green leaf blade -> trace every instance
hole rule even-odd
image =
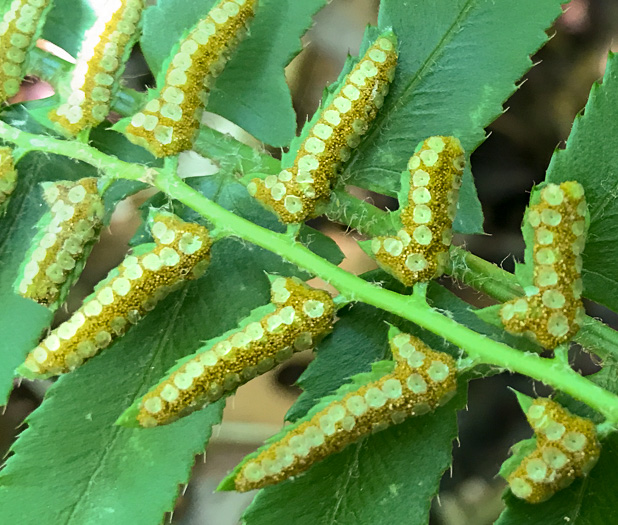
[[[576,179],[584,187],[590,212],[590,226],[584,254],[583,278],[584,282],[584,295],[614,310],[618,310],[618,299],[615,293],[618,283],[618,203],[614,197],[618,188],[618,178],[615,172],[615,156],[618,145],[618,108],[615,102],[618,95],[618,56],[610,54],[605,75],[602,84],[594,84],[583,114],[576,118],[565,148],[554,152],[545,180],[556,183]]]
[[[80,50],[85,31],[91,27],[95,21],[96,17],[88,0],[73,0],[71,1],[55,1],[54,5],[47,17],[45,25],[43,29],[42,38],[50,41],[66,51],[75,58]]]
[[[300,525],[315,523],[350,523],[367,525],[386,522],[425,525],[429,519],[430,502],[437,492],[442,473],[450,466],[452,441],[457,437],[456,412],[465,405],[465,378],[462,379],[457,397],[434,413],[414,418],[368,437],[313,466],[304,474],[275,486],[261,490],[244,517],[246,525],[260,525],[283,520]],[[336,329],[319,345],[316,357],[299,381],[305,391],[285,417],[294,422],[305,415],[318,400],[330,394],[356,374],[370,371],[372,363],[390,358],[387,335],[390,321],[405,331],[421,336],[432,347],[458,357],[458,349],[444,343],[443,338],[428,334],[392,315],[366,305],[356,304],[340,311]],[[458,321],[464,319],[476,327],[484,326],[486,333],[496,333],[492,328],[477,320],[473,313],[466,311],[468,306],[437,285],[431,291],[430,296],[437,306],[452,312]],[[305,502],[309,493],[320,505],[307,506]],[[384,274],[379,274],[375,280],[383,281]]]
[[[141,325],[107,351],[70,374],[62,377],[52,388],[40,408],[28,418],[29,427],[19,438],[12,449],[13,453],[0,477],[0,507],[6,520],[24,523],[56,524],[106,523],[158,524],[164,512],[172,510],[179,484],[186,483],[196,454],[201,453],[210,435],[212,425],[221,421],[223,402],[174,425],[155,429],[126,429],[112,425],[115,419],[125,406],[176,359],[187,343],[196,337],[195,330],[188,330],[174,341],[170,329],[201,301],[200,286],[194,283],[160,305],[164,310],[146,318]],[[23,505],[25,501],[32,502],[26,511]]]
[[[484,128],[502,113],[502,103],[516,90],[515,82],[533,65],[529,57],[548,40],[544,31],[561,12],[559,0],[524,0],[519,2],[478,0],[439,0],[435,2],[386,0],[381,3],[379,22],[380,29],[392,27],[400,42],[400,56],[395,80],[373,127],[346,167],[344,176],[350,184],[392,195],[397,191],[399,173],[404,170],[416,144],[431,135],[453,135],[458,137],[469,155],[485,139]],[[482,231],[482,213],[468,168],[464,178],[458,216],[455,227],[460,232],[477,233]]]
[[[160,523],[164,512],[171,511],[180,485],[186,483],[196,454],[203,452],[213,424],[219,423],[224,402],[220,402],[170,425],[152,429],[125,428],[113,425],[121,413],[161,379],[177,360],[193,352],[207,340],[232,328],[255,308],[270,302],[270,288],[267,274],[303,275],[298,269],[271,252],[229,238],[214,243],[211,264],[207,274],[165,299],[141,322],[106,350],[57,382],[42,405],[29,419],[29,426],[13,447],[13,455],[0,475],[0,509],[7,522],[43,525],[95,523],[99,525],[154,525]],[[204,177],[191,180],[212,199],[242,215],[261,221],[274,221],[268,212],[257,207],[241,185]],[[179,205],[176,211],[187,221],[196,217]],[[325,247],[335,257],[338,253],[329,245]],[[24,510],[24,501],[33,502]]]

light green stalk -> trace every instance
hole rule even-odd
[[[128,163],[102,153],[94,148],[78,142],[61,140],[27,133],[0,122],[0,138],[26,151],[33,150],[62,155],[83,161],[94,166],[111,178],[121,178],[146,182],[193,209],[206,218],[220,231],[227,235],[239,237],[274,253],[328,282],[349,300],[363,302],[395,314],[435,333],[461,348],[477,363],[483,363],[526,375],[564,392],[584,402],[605,416],[610,423],[618,424],[618,397],[575,372],[559,359],[542,358],[536,354],[521,352],[473,331],[430,307],[421,295],[406,296],[381,288],[339,268],[312,252],[289,235],[272,232],[240,217],[213,202],[186,184],[171,169],[156,169]]]

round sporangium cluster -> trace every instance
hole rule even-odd
[[[332,97],[330,102],[321,112],[318,120],[312,127],[299,149],[293,166],[277,175],[271,175],[263,179],[255,178],[247,186],[248,192],[267,208],[276,213],[283,223],[299,223],[313,215],[317,204],[329,200],[332,185],[342,164],[350,159],[352,150],[357,147],[383,103],[391,82],[394,78],[397,56],[395,35],[389,31],[379,37],[344,80],[342,86]]]
[[[96,178],[86,178],[75,181],[63,181],[43,183],[43,197],[50,209],[39,222],[38,230],[22,268],[21,277],[16,284],[16,290],[20,295],[50,307],[59,300],[63,286],[69,286],[78,277],[83,267],[83,263],[90,252],[93,244],[97,241],[103,224],[104,208],[102,198],[98,190]]]
[[[19,90],[23,76],[28,53],[36,43],[37,34],[42,24],[48,9],[51,5],[51,0],[13,0],[8,11],[4,15],[0,27],[0,102],[5,100],[17,94]]]
[[[272,309],[262,317],[243,322],[239,328],[227,334],[225,338],[202,348],[191,358],[175,369],[162,381],[142,398],[137,417],[140,426],[148,427],[166,424],[214,402],[256,376],[264,373],[291,356],[295,352],[311,349],[325,335],[331,331],[334,319],[335,307],[329,294],[324,291],[312,289],[298,279],[278,277],[271,283]]]
[[[371,241],[371,251],[380,266],[407,286],[411,286],[417,282],[428,281],[443,274],[449,261],[449,249],[452,239],[452,224],[456,214],[459,191],[464,165],[464,152],[458,139],[454,137],[433,136],[425,140],[420,148],[410,159],[408,164],[409,178],[404,179],[404,185],[410,185],[406,202],[402,203],[400,218],[402,227],[395,236],[378,236]]]
[[[197,224],[184,222],[174,215],[160,212],[153,216],[151,230],[156,243],[155,247],[145,253],[127,256],[118,268],[112,271],[106,280],[98,285],[94,292],[70,318],[55,329],[30,353],[19,371],[26,377],[47,377],[69,372],[108,346],[155,307],[158,302],[180,286],[185,280],[196,279],[204,273],[209,263],[211,242],[208,230]]]
[[[190,32],[173,54],[166,71],[163,84],[141,110],[133,116],[125,131],[129,140],[144,147],[157,157],[164,157],[178,154],[183,151],[191,149],[198,131],[202,114],[215,78],[222,72],[232,52],[245,35],[247,26],[253,17],[257,6],[257,0],[221,0]]]
[[[104,121],[109,113],[113,96],[118,87],[119,78],[124,68],[124,62],[136,37],[139,23],[146,0],[113,0],[105,5],[105,11],[85,34],[82,44],[66,95],[62,100],[58,108],[51,111],[49,115],[50,120],[57,123],[57,128],[66,135],[75,136],[84,129],[95,126]]]
[[[570,181],[559,184],[548,183],[532,194],[530,205],[524,217],[525,227],[531,229],[533,237],[532,261],[526,261],[533,266],[533,285],[525,288],[526,296],[506,302],[500,310],[501,320],[506,330],[512,333],[525,333],[545,347],[551,349],[571,339],[578,331],[583,323],[585,312],[582,302],[583,283],[581,278],[582,264],[582,253],[584,249],[588,224],[588,212],[583,188],[579,183]]]
[[[247,459],[240,467],[234,479],[236,490],[243,492],[274,484],[303,472],[315,463],[340,450],[364,436],[402,422],[409,417],[428,413],[452,398],[456,390],[456,364],[453,358],[444,353],[433,351],[417,338],[405,333],[397,333],[390,342],[395,364],[393,372],[362,385],[357,389],[338,396],[314,413],[294,424],[282,438],[264,447],[254,456]]]
[[[549,499],[554,493],[570,484],[575,478],[587,475],[599,458],[600,449],[595,426],[590,420],[572,415],[557,403],[549,399],[536,399],[528,409],[526,416],[536,435],[537,445],[535,450],[523,459],[515,471],[509,475],[507,480],[514,495],[531,503],[538,503]]]
[[[11,195],[16,187],[17,181],[17,172],[15,168],[12,149],[7,147],[0,147],[0,215],[5,210]]]

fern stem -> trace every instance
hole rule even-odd
[[[447,273],[467,285],[503,303],[524,294],[513,274],[459,247],[453,246],[451,250],[451,266],[447,269]],[[329,218],[353,227],[360,232],[371,236],[383,234],[389,222],[389,214],[339,189],[328,207]],[[587,316],[583,326],[576,336],[574,340],[589,351],[596,354],[605,361],[618,361],[618,332],[597,319]]]
[[[417,295],[404,296],[372,284],[330,263],[284,234],[275,233],[252,223],[224,209],[187,185],[179,178],[158,171],[153,183],[157,188],[191,208],[212,222],[216,227],[273,252],[328,282],[347,298],[375,306],[409,320],[443,337],[464,350],[479,363],[489,364],[523,374],[563,391],[587,404],[604,415],[608,421],[618,423],[618,396],[606,390],[552,359],[543,358],[535,354],[522,352],[477,333],[433,309]]]
[[[122,161],[80,142],[62,140],[24,132],[0,121],[0,139],[14,144],[27,151],[35,150],[70,157],[92,165],[110,177],[147,182],[191,208],[209,220],[217,230],[243,239],[273,252],[331,284],[350,301],[361,301],[409,320],[437,334],[466,351],[473,360],[526,375],[564,392],[585,403],[605,416],[609,423],[618,424],[618,397],[610,392],[552,359],[543,358],[534,353],[525,353],[493,340],[462,325],[430,307],[419,294],[405,296],[379,287],[328,262],[288,235],[273,232],[244,219],[216,204],[186,184],[169,169],[160,170]]]

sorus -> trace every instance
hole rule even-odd
[[[68,91],[57,109],[52,110],[49,115],[50,120],[57,123],[58,130],[70,136],[74,136],[84,129],[95,126],[104,121],[109,113],[112,99],[118,87],[119,79],[131,48],[137,37],[137,31],[145,0],[113,0],[106,5],[106,10],[86,33],[72,75]]]
[[[581,274],[583,264],[581,255],[585,246],[589,217],[583,188],[579,183],[570,181],[559,185],[551,183],[544,185],[533,192],[530,205],[524,217],[524,237],[527,243],[526,263],[533,268],[532,286],[525,286],[526,296],[506,302],[500,309],[501,320],[507,331],[514,333],[527,333],[545,347],[552,349],[572,338],[582,325],[585,313],[581,298],[583,290]]]
[[[199,128],[201,116],[215,78],[222,72],[232,52],[245,35],[247,25],[254,16],[258,0],[220,0],[206,17],[196,25],[173,53],[160,87],[144,108],[133,116],[126,127],[125,132],[129,140],[144,147],[157,157],[164,157],[178,154],[183,151],[191,149]]]
[[[524,458],[516,469],[506,478],[514,495],[531,503],[537,503],[547,500],[557,491],[567,486],[577,477],[585,476],[595,465],[600,455],[600,445],[598,441],[595,426],[590,420],[573,415],[554,401],[549,399],[535,399],[527,410],[526,416],[536,435],[536,449]]]
[[[152,389],[118,421],[122,424],[149,427],[168,423],[212,403],[251,379],[271,369],[279,363],[291,357],[294,352],[310,349],[332,329],[335,307],[331,298],[327,292],[310,288],[301,281],[294,278],[277,277],[273,280],[271,290],[272,304],[256,310],[235,329],[212,341],[172,369],[165,379]]]
[[[284,170],[278,175],[270,175],[264,179],[256,178],[247,185],[247,190],[266,207],[275,212],[283,223],[299,223],[312,216],[318,203],[328,201],[332,185],[342,164],[349,160],[352,150],[357,147],[383,103],[394,75],[397,60],[396,37],[390,30],[380,36],[345,78],[339,90],[330,97],[299,149],[293,166]]]
[[[62,295],[66,295],[71,285],[79,276],[94,243],[98,240],[100,231],[103,224],[104,208],[102,198],[97,188],[97,178],[84,178],[76,182],[70,181],[49,182],[42,184],[44,198],[51,210],[41,218],[37,226],[38,231],[22,266],[21,277],[16,283],[16,291],[21,295],[54,309],[59,306],[58,302]]]
[[[0,215],[6,209],[9,199],[15,188],[17,183],[17,172],[15,168],[12,149],[7,147],[0,147]]]
[[[433,136],[425,140],[419,150],[409,159],[408,170],[402,181],[402,196],[400,219],[403,227],[393,236],[382,236],[374,238],[371,242],[371,252],[381,267],[407,286],[411,286],[417,282],[427,281],[440,276],[444,273],[449,261],[449,249],[452,239],[452,224],[456,214],[459,191],[464,165],[464,152],[458,139],[454,137]]]
[[[158,212],[151,217],[151,228],[155,243],[138,247],[132,255],[127,256],[119,267],[111,272],[107,279],[98,285],[94,292],[70,318],[55,329],[28,355],[25,362],[18,370],[23,376],[36,378],[53,376],[71,371],[109,345],[155,307],[157,303],[186,280],[195,279],[204,273],[209,263],[211,242],[208,230],[199,224],[187,223],[172,214]]]
[[[17,94],[23,77],[26,72],[25,70],[28,54],[35,44],[47,14],[52,5],[52,0],[13,0],[8,11],[4,15],[0,27],[0,101],[3,101]]]
[[[284,429],[282,434],[271,439],[269,443],[245,459],[221,485],[222,489],[233,489],[243,492],[274,484],[303,472],[315,463],[340,450],[364,436],[384,429],[391,425],[401,423],[408,417],[424,414],[449,401],[456,391],[456,363],[449,355],[432,350],[416,337],[392,329],[391,348],[395,362],[390,364],[386,373],[383,366],[374,367],[374,373],[357,376],[352,383],[343,387],[333,396],[329,396],[317,404],[306,417]]]

